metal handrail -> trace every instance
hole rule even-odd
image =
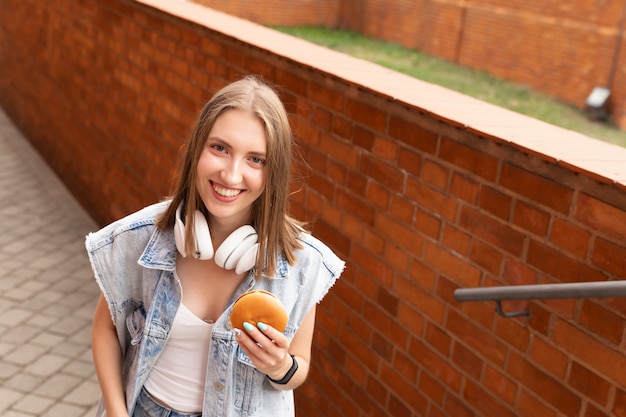
[[[525,285],[479,288],[465,288],[455,290],[454,294],[456,301],[496,301],[496,307],[498,314],[507,318],[521,316],[527,316],[530,314],[529,310],[507,313],[502,310],[501,301],[506,300],[556,299],[571,298],[591,298],[626,297],[626,280],[624,281],[585,282],[579,283],[541,284],[533,285]]]

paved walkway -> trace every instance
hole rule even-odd
[[[94,281],[83,244],[85,235],[96,228],[95,222],[82,209],[8,118],[0,108],[0,417],[93,417],[96,403],[100,394],[92,362],[90,349],[91,321],[99,291]]]

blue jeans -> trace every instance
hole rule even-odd
[[[140,393],[133,415],[133,417],[201,417],[203,414],[191,413],[183,413],[172,410],[160,404],[151,397],[143,387]]]

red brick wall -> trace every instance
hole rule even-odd
[[[346,273],[320,305],[309,381],[295,393],[299,416],[428,416],[626,417],[626,305],[623,299],[505,302],[506,310],[530,307],[531,318],[503,319],[495,314],[493,303],[457,303],[452,296],[456,288],[498,285],[626,279],[626,150],[592,140],[320,48],[236,19],[197,10],[188,3],[162,1],[163,12],[130,0],[58,0],[54,2],[4,0],[0,17],[0,103],[98,222],[105,223],[155,201],[168,192],[178,149],[202,104],[218,88],[246,73],[259,73],[282,88],[299,144],[310,166],[309,176],[291,201],[297,216],[311,220],[315,233],[347,261]]]
[[[620,25],[626,6],[622,0],[585,1],[571,1],[549,0],[541,2],[509,0],[448,1],[416,0],[346,0],[330,3],[337,6],[329,7],[329,1],[309,1],[287,2],[288,7],[276,7],[274,1],[251,2],[244,0],[226,2],[207,0],[195,1],[259,23],[293,26],[304,25],[345,28],[370,36],[390,41],[459,63],[465,66],[486,71],[498,77],[525,85],[582,108],[589,93],[597,86],[609,86],[613,92],[609,104],[615,123],[626,130],[626,53],[617,51],[617,42],[621,37],[622,49],[626,48],[624,32]],[[333,12],[339,12],[337,17],[328,16]]]

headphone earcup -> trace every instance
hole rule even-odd
[[[199,210],[194,210],[194,226],[196,249],[195,258],[203,260],[207,260],[212,258],[214,254],[210,231],[206,219]]]
[[[217,250],[215,254],[215,263],[222,268],[230,270],[235,268],[241,260],[243,255],[256,245],[258,240],[258,236],[254,228],[249,225],[244,225],[236,230],[229,236],[224,241]],[[247,270],[251,269],[254,265],[253,264]]]
[[[185,247],[184,243],[185,239],[185,227],[184,223],[181,218],[182,203],[181,205],[180,203],[176,210],[175,217],[174,233],[175,239],[176,248],[183,257],[186,257]]]
[[[252,269],[255,265],[260,244],[256,243],[246,251],[241,257],[237,263],[235,270],[237,274],[241,274]]]

